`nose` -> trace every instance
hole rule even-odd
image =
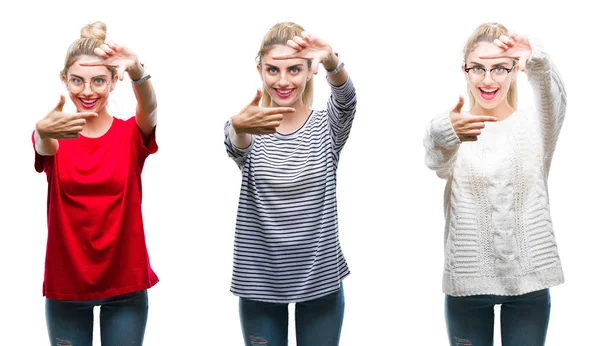
[[[84,89],[80,92],[84,95],[93,95],[94,93],[92,89],[91,88],[91,84],[87,82],[85,82],[83,88]]]
[[[289,85],[290,83],[288,79],[287,73],[284,72],[280,74],[280,78],[279,83],[278,83],[280,87],[285,87]]]
[[[484,73],[484,78],[483,80],[484,84],[490,84],[494,83],[494,78],[493,80],[491,70],[486,70]]]

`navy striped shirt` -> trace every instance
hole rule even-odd
[[[312,111],[304,125],[294,133],[253,136],[251,145],[245,149],[237,148],[229,139],[230,121],[225,124],[225,145],[229,156],[237,163],[243,174],[238,208],[234,248],[234,259],[231,292],[240,297],[267,302],[290,303],[312,300],[337,291],[342,280],[350,273],[339,243],[336,194],[336,174],[340,153],[349,135],[356,108],[356,95],[352,82],[349,78],[343,86],[331,86],[332,92],[327,104],[327,110]]]

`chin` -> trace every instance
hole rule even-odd
[[[492,110],[496,108],[502,104],[506,99],[507,95],[505,93],[501,94],[497,94],[492,100],[487,100],[482,97],[478,94],[476,94],[475,99],[476,103],[482,108],[488,110]]]
[[[271,97],[272,101],[280,107],[290,107],[295,104],[298,100],[298,98],[287,98],[283,99],[276,96],[277,97]]]
[[[492,110],[498,107],[499,106],[499,102],[496,102],[495,100],[491,102],[486,100],[478,100],[479,106],[484,109],[491,110]]]

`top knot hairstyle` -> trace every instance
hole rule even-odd
[[[264,37],[255,61],[262,67],[262,57],[266,54],[276,45],[287,45],[287,41],[292,39],[296,36],[301,36],[302,31],[305,31],[303,27],[298,24],[291,22],[283,22],[275,24]],[[313,96],[313,80],[312,78],[307,81],[305,89],[302,95],[303,104],[310,108],[312,106]],[[271,96],[263,89],[263,98],[262,105],[266,107],[271,105]],[[308,68],[311,69],[311,61],[308,59]]]
[[[495,39],[497,39],[502,35],[508,35],[508,30],[504,25],[497,23],[483,23],[473,33],[468,40],[463,50],[463,55],[464,63],[466,64],[468,55],[475,49],[478,43],[483,42],[493,43]],[[507,98],[508,102],[513,108],[517,108],[517,96],[516,79],[514,79],[507,94]],[[471,105],[475,105],[475,99],[470,90],[468,92]]]
[[[76,62],[79,57],[84,55],[95,56],[94,49],[100,47],[105,42],[107,30],[106,25],[102,22],[98,21],[82,27],[80,34],[80,38],[71,44],[67,53],[63,70],[61,71],[61,75],[66,75],[69,68]],[[108,67],[114,77],[116,70],[113,68]]]

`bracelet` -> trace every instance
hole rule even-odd
[[[340,62],[337,67],[333,70],[327,70],[327,74],[329,75],[333,75],[337,74],[340,70],[344,68],[344,62]]]
[[[144,64],[141,64],[144,69],[144,71],[143,75],[140,79],[136,80],[132,80],[133,83],[138,85],[142,84],[147,81],[147,80],[151,78],[151,76],[150,74],[146,74],[146,69]]]
[[[335,53],[335,54],[338,58],[338,64],[336,68],[332,70],[326,70],[328,75],[333,75],[337,74],[340,70],[344,68],[345,64],[340,60],[339,59],[338,53]]]

